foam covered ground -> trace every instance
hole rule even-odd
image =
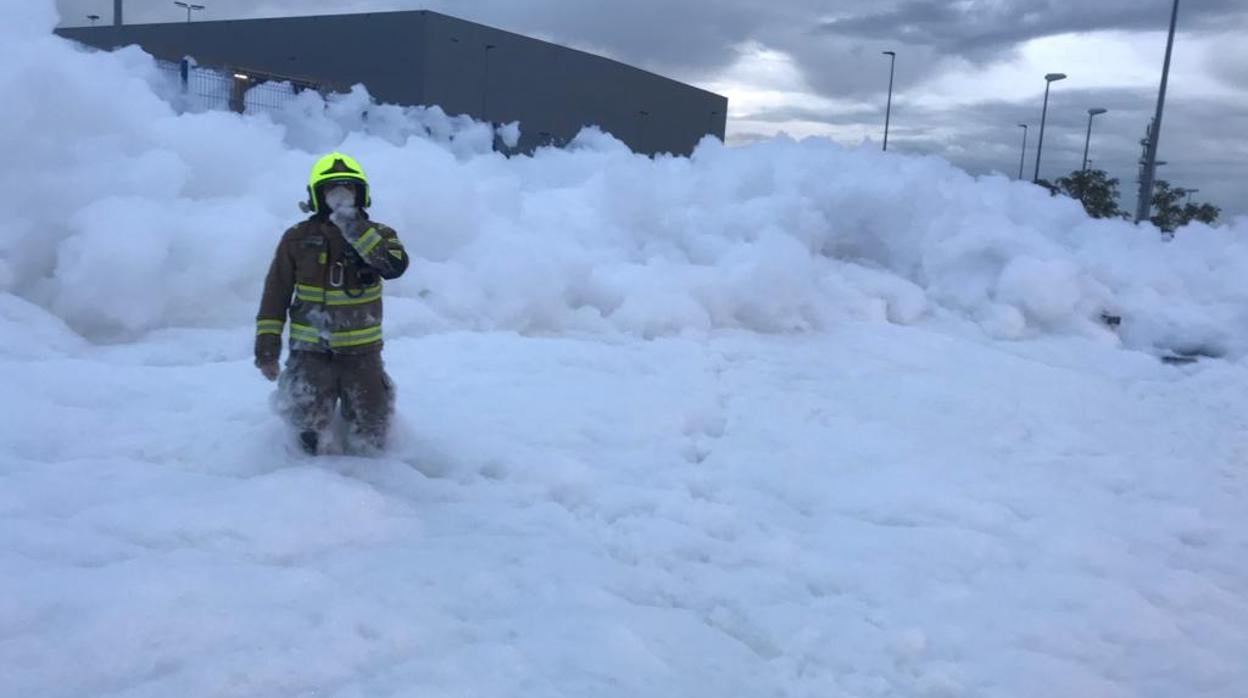
[[[735,332],[648,341],[458,332],[395,340],[388,349],[403,425],[396,452],[379,460],[291,457],[237,332],[164,333],[141,344],[87,348],[50,326],[43,332],[61,351],[0,362],[0,379],[21,401],[6,403],[0,494],[0,670],[4,696],[376,696],[477,695],[1109,696],[1238,695],[1248,679],[1242,652],[1248,638],[1248,515],[1244,507],[1245,372],[1228,364],[1180,369],[1079,339],[1007,348],[914,328],[850,321],[827,333],[788,337]]]
[[[737,149],[706,140],[691,159],[637,157],[608,135],[588,129],[570,148],[508,159],[489,151],[489,128],[430,109],[374,106],[360,89],[325,106],[308,93],[282,114],[237,115],[188,107],[141,52],[89,53],[53,37],[50,1],[0,9],[0,144],[12,164],[0,177],[0,385],[0,696],[788,695],[793,696],[1240,696],[1248,682],[1248,509],[1245,504],[1248,222],[1186,228],[1165,243],[1153,228],[1086,219],[1078,205],[1001,177],[972,178],[943,161],[785,138]],[[387,361],[399,388],[400,427],[392,453],[378,460],[292,457],[249,353],[262,275],[316,154],[339,146],[361,160],[374,183],[374,216],[398,229],[415,261],[405,278],[387,285]],[[1156,359],[1178,350],[1219,356],[1176,368]],[[1124,317],[1117,331],[1100,321],[1104,312]]]

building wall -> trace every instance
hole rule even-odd
[[[706,133],[724,139],[727,98],[602,57],[428,11],[400,12],[187,23],[67,28],[58,30],[59,35],[104,49],[134,43],[158,57],[176,61],[189,54],[203,65],[288,76],[339,88],[362,82],[379,101],[408,105],[438,105],[450,114],[465,114],[499,123],[521,121],[522,151],[547,143],[565,144],[585,125],[599,124],[638,152],[687,154]]]
[[[406,104],[423,104],[420,78],[424,73],[420,46],[424,20],[423,13],[405,12],[181,23],[67,28],[57,30],[58,35],[100,48],[109,49],[135,43],[156,57],[174,61],[190,55],[203,65],[236,70],[250,70],[296,78],[343,89],[362,82],[379,101]]]
[[[426,99],[453,113],[462,112],[497,122],[521,121],[523,150],[551,141],[562,144],[573,137],[585,125],[597,125],[619,137],[638,152],[688,154],[703,136],[710,133],[723,140],[727,106],[727,98],[596,55],[430,12],[425,27],[424,87]]]

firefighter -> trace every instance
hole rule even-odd
[[[308,201],[300,206],[312,215],[283,233],[268,271],[257,317],[254,363],[267,380],[279,382],[274,405],[297,431],[300,445],[309,454],[324,453],[336,408],[348,426],[348,448],[371,453],[383,448],[394,405],[394,388],[382,362],[382,280],[400,277],[409,265],[409,257],[393,229],[369,219],[366,209],[371,205],[369,183],[359,162],[337,151],[316,161],[307,186]],[[289,315],[289,353],[284,371],[280,370],[281,336]]]

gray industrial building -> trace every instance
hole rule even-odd
[[[58,28],[59,35],[105,50],[134,43],[158,58],[175,61],[191,55],[200,64],[233,72],[294,78],[306,83],[339,89],[362,82],[378,101],[406,105],[438,105],[449,114],[464,114],[497,123],[520,121],[522,134],[519,150],[570,140],[584,125],[597,125],[621,139],[637,152],[688,154],[705,134],[724,139],[727,98],[610,59],[425,10],[376,13],[181,23]]]

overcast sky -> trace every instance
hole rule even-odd
[[[1140,139],[1155,106],[1172,0],[682,0],[215,0],[196,0],[207,7],[196,20],[410,9],[429,9],[598,53],[721,93],[730,99],[728,143],[742,143],[784,132],[794,136],[825,135],[847,144],[881,140],[888,75],[887,49],[898,52],[890,151],[937,154],[972,172],[1017,174],[1023,122],[1031,125],[1025,171],[1031,177],[1046,72],[1065,72],[1069,79],[1053,84],[1041,174],[1052,179],[1080,166],[1089,107],[1109,108],[1094,124],[1091,160],[1122,181],[1125,206],[1133,207]],[[1248,215],[1248,41],[1248,3],[1241,0],[1182,0],[1161,141],[1159,178],[1201,190],[1193,198],[1212,201],[1231,215]],[[185,21],[185,11],[164,0],[127,0],[126,22]],[[112,0],[57,0],[65,25],[85,24],[88,13],[111,21]]]

